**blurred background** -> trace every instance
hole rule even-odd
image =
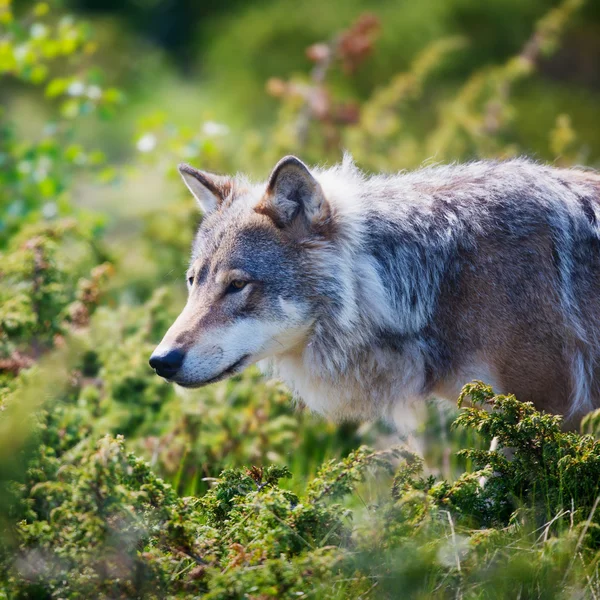
[[[24,542],[14,523],[50,523],[58,500],[41,485],[74,486],[59,479],[64,468],[86,462],[102,435],[124,435],[124,447],[142,458],[182,496],[201,496],[224,468],[273,464],[289,466],[294,476],[285,486],[301,491],[326,459],[345,456],[364,442],[383,448],[398,439],[383,423],[331,424],[306,412],[276,383],[263,381],[255,371],[208,388],[185,394],[159,380],[146,365],[149,354],[183,304],[189,244],[201,217],[175,172],[178,161],[222,173],[243,172],[262,180],[280,156],[293,152],[309,163],[334,164],[347,149],[364,171],[391,172],[431,163],[524,155],[557,165],[600,166],[600,3],[595,0],[328,0],[233,0],[218,2],[183,0],[58,0],[43,2],[0,0],[0,461],[0,515],[9,545]],[[419,431],[429,471],[453,479],[471,465],[453,453],[465,445],[484,444],[470,433],[449,427],[456,409],[430,404]],[[47,532],[49,546],[61,544]]]

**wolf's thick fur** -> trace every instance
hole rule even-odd
[[[392,418],[398,407],[431,396],[455,399],[462,385],[477,377],[493,385],[498,392],[512,393],[542,409],[575,417],[600,404],[600,175],[590,171],[551,168],[525,160],[428,167],[414,172],[367,177],[348,159],[334,168],[308,170],[295,158],[281,160],[267,184],[253,185],[242,179],[217,179],[186,166],[181,169],[187,184],[208,212],[194,244],[190,300],[154,355],[178,348],[187,356],[178,374],[170,380],[193,387],[222,378],[255,361],[282,380],[311,408],[337,418]],[[227,272],[242,273],[248,287],[239,294],[223,291]]]

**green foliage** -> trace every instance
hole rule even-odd
[[[99,288],[110,271],[108,265],[99,266],[102,254],[94,248],[94,235],[71,220],[62,220],[46,225],[29,226],[12,238],[6,251],[0,254],[1,271],[0,288],[0,357],[7,358],[26,344],[37,352],[53,343],[55,336],[65,333],[67,323],[85,325],[99,298]]]
[[[259,131],[209,121],[182,124],[175,114],[154,113],[137,121],[108,121],[124,96],[107,86],[94,61],[110,65],[110,53],[99,52],[90,26],[62,13],[58,2],[25,5],[19,13],[8,0],[0,0],[0,79],[3,96],[35,102],[41,127],[27,127],[15,101],[0,112],[0,598],[394,598],[596,598],[600,593],[598,573],[600,444],[598,411],[584,418],[581,434],[563,431],[561,420],[476,382],[463,389],[458,416],[430,407],[422,429],[423,458],[401,448],[386,450],[394,436],[380,425],[330,424],[295,406],[283,386],[262,380],[255,370],[195,392],[178,391],[154,375],[146,359],[179,310],[184,289],[169,284],[184,274],[189,244],[200,215],[183,187],[169,200],[170,188],[152,189],[156,181],[176,180],[175,164],[183,159],[216,171],[245,170],[262,174],[282,152],[292,151],[317,162],[339,158],[342,148],[350,149],[361,166],[382,171],[415,166],[431,156],[444,160],[507,156],[531,148],[533,137],[522,133],[529,114],[518,92],[557,47],[582,2],[565,0],[541,18],[543,7],[496,1],[477,8],[469,1],[430,4],[429,10],[381,3],[380,13],[342,24],[332,8],[301,35],[294,33],[288,5],[276,2],[240,15],[242,29],[230,32],[242,61],[265,47],[294,47],[332,35],[306,51],[314,69],[306,76],[300,58],[289,80],[266,59],[270,104],[280,103],[280,114]],[[448,14],[470,16],[475,8],[501,31],[517,29],[506,51],[474,71],[460,72],[472,39],[463,31],[446,31],[440,24]],[[560,110],[534,138],[547,156],[566,166],[589,157],[576,117]],[[88,147],[95,130],[86,129],[91,113],[103,119],[103,131],[134,130],[137,153],[123,170],[123,151],[108,157]],[[380,77],[391,42],[386,15],[394,22],[432,23],[431,30],[401,42],[408,48],[393,78]],[[248,104],[265,82],[252,80],[241,97]],[[516,14],[538,21],[528,35]],[[89,203],[114,214],[112,220],[90,212]],[[248,106],[248,114],[264,114],[262,91],[259,106]],[[448,72],[462,79],[437,87]],[[257,76],[249,67],[240,81]],[[334,34],[332,22],[349,28]],[[498,448],[484,451],[493,437]],[[297,6],[298,20],[308,8]]]
[[[103,437],[96,443],[76,430],[55,429],[62,417],[53,416],[39,427],[35,454],[30,458],[25,481],[14,489],[12,548],[1,561],[7,597],[174,597],[203,594],[210,598],[239,598],[254,590],[263,597],[294,598],[304,593],[316,597],[356,597],[378,584],[378,597],[393,598],[399,585],[411,597],[447,598],[457,591],[473,599],[484,589],[493,598],[509,598],[515,589],[527,596],[542,590],[542,597],[560,598],[600,591],[594,560],[600,538],[597,490],[585,484],[597,476],[600,442],[559,430],[557,417],[539,413],[509,396],[494,396],[488,386],[479,383],[466,386],[462,396],[493,405],[491,414],[475,406],[464,409],[454,424],[493,434],[513,446],[515,461],[510,465],[498,451],[479,453],[476,460],[488,463],[484,470],[465,474],[452,483],[423,475],[423,462],[412,453],[396,450],[374,452],[363,446],[339,461],[327,461],[299,495],[280,486],[291,474],[287,467],[273,466],[224,470],[202,497],[179,497],[174,488],[157,477],[149,464],[125,450],[123,437]],[[352,508],[346,500],[377,473],[384,477],[388,491],[379,495],[378,503]],[[541,467],[539,448],[548,456],[559,457],[553,466]],[[483,486],[478,476],[485,472],[489,478]],[[511,578],[511,588],[502,580]]]
[[[107,117],[121,101],[121,94],[115,89],[103,89],[101,73],[85,64],[97,47],[90,39],[90,28],[68,16],[59,17],[47,2],[36,3],[27,14],[13,15],[11,0],[3,0],[0,4],[0,79],[6,87],[14,85],[15,80],[36,88],[43,88],[50,114],[42,129],[32,141],[17,136],[15,124],[8,120],[8,113],[0,106],[0,248],[25,222],[35,222],[41,219],[50,219],[73,212],[70,202],[70,188],[77,172],[98,168],[106,160],[101,152],[87,149],[78,142],[75,125],[79,119],[93,113]]]
[[[48,444],[48,430],[42,427],[36,456],[30,461],[25,484],[19,487],[19,501],[13,509],[18,517],[13,533],[19,551],[4,558],[6,594],[27,597],[127,597],[141,595],[152,598],[208,592],[210,598],[233,598],[253,586],[272,597],[294,598],[305,584],[303,575],[310,572],[314,589],[330,587],[331,570],[336,568],[345,554],[339,546],[349,535],[347,511],[340,506],[326,502],[327,491],[318,497],[301,497],[278,487],[278,479],[291,476],[287,468],[271,466],[264,469],[256,467],[248,471],[226,470],[202,499],[180,498],[172,487],[156,477],[148,464],[125,451],[123,438],[103,437],[97,444],[79,443],[59,451]],[[320,483],[333,490],[340,476],[333,464],[320,473]],[[362,450],[352,460],[355,473],[371,464]]]
[[[540,597],[544,598],[595,597],[599,583],[595,573],[600,517],[597,513],[599,499],[597,486],[600,445],[590,437],[561,431],[558,417],[535,411],[530,404],[518,402],[513,396],[495,396],[489,387],[479,382],[464,387],[460,402],[468,398],[474,405],[463,410],[453,425],[499,437],[499,448],[509,448],[514,458],[509,462],[501,452],[466,450],[482,468],[478,471],[466,473],[453,482],[422,475],[422,460],[407,454],[394,479],[391,500],[377,507],[371,518],[360,524],[355,533],[358,551],[353,558],[358,568],[376,573],[380,597],[394,597],[394,590],[404,589],[407,597],[446,598],[458,594],[468,598]],[[478,408],[483,403],[490,403],[491,412]]]
[[[360,108],[350,104],[351,110],[336,98],[335,89],[322,74],[345,65],[350,58],[357,66],[364,61],[373,43],[373,35],[359,19],[351,28],[336,36],[328,43],[313,46],[319,50],[308,54],[315,64],[310,77],[288,81],[272,80],[268,88],[273,96],[283,99],[280,128],[275,134],[276,152],[289,151],[299,147],[310,156],[318,157],[324,153],[334,157],[342,149],[349,150],[359,164],[373,170],[395,171],[399,169],[417,167],[434,155],[438,161],[461,160],[485,157],[505,157],[521,153],[513,128],[514,112],[510,97],[512,89],[522,81],[532,76],[541,61],[557,49],[559,40],[573,16],[583,6],[583,0],[565,0],[536,23],[534,30],[517,55],[509,57],[503,65],[484,68],[473,73],[450,99],[445,98],[432,108],[433,115],[424,126],[421,114],[423,101],[427,101],[427,87],[436,71],[455,53],[466,45],[466,40],[458,36],[439,39],[427,46],[416,56],[406,72],[397,75],[384,87],[375,90]],[[555,136],[552,150],[565,151],[563,139]],[[414,122],[422,125],[415,129]]]
[[[476,465],[494,473],[494,477],[485,488],[487,495],[486,506],[506,504],[507,498],[516,502],[527,497],[543,510],[541,517],[547,520],[565,510],[575,507],[579,518],[586,518],[598,498],[597,482],[600,475],[600,445],[592,436],[561,431],[561,416],[538,413],[531,403],[521,403],[513,396],[494,396],[493,391],[483,384],[467,385],[461,394],[460,403],[469,396],[474,405],[459,416],[455,425],[473,428],[489,439],[496,438],[499,448],[509,449],[512,456],[508,458],[498,451],[486,452],[470,449],[460,451],[470,457]],[[490,412],[479,406],[485,404],[491,407]]]

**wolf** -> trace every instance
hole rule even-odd
[[[545,411],[564,415],[572,421],[600,404],[600,174],[592,170],[555,168],[524,159],[430,166],[412,172],[367,176],[346,156],[341,164],[328,168],[309,168],[296,156],[281,158],[265,183],[256,184],[241,176],[214,175],[183,163],[178,169],[204,214],[193,245],[187,280],[189,295],[185,307],[149,360],[159,376],[184,387],[199,387],[230,377],[254,363],[288,385],[293,394],[313,410],[338,420],[382,418],[394,422],[400,410],[433,397],[455,400],[463,385],[475,379],[486,381],[499,393],[511,393]]]

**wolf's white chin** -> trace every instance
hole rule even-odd
[[[246,354],[226,368],[215,375],[209,376],[211,377],[196,380],[183,378],[178,379],[177,376],[170,380],[173,383],[185,388],[197,388],[217,382],[239,373],[247,367],[252,362],[251,355]]]

